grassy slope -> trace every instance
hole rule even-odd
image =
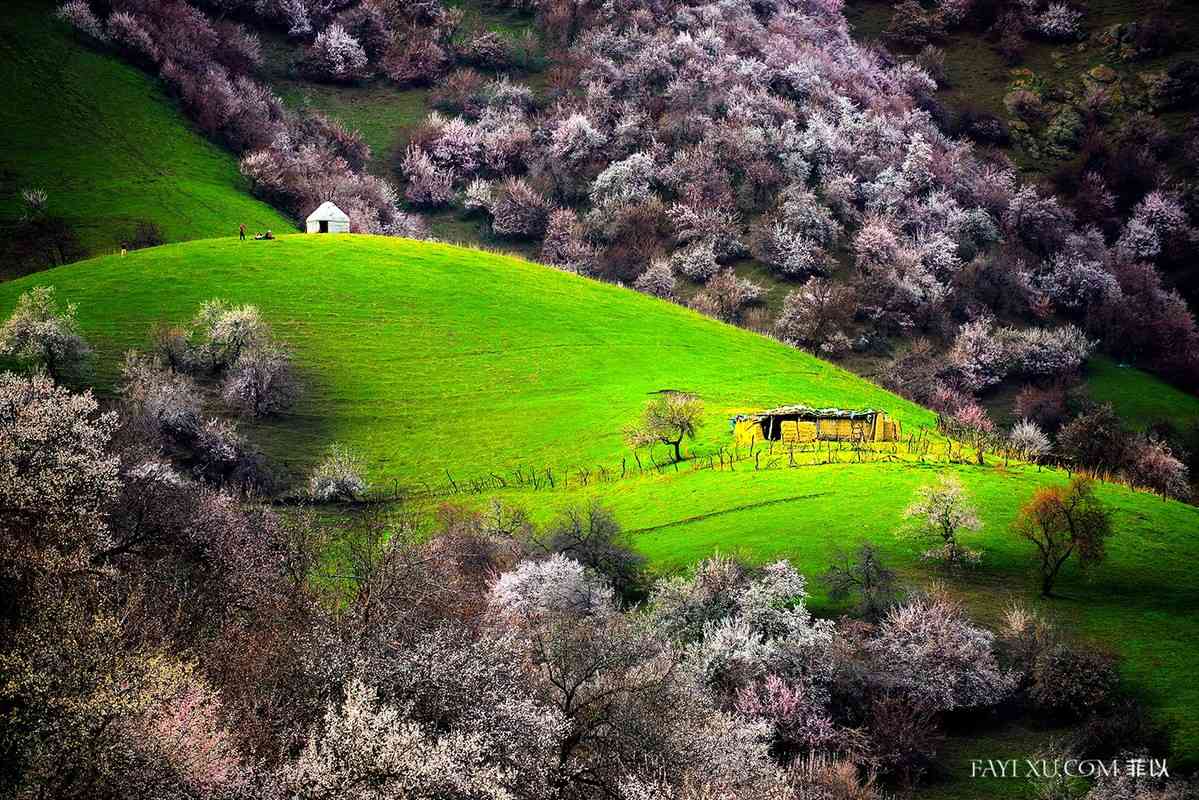
[[[343,440],[365,453],[377,480],[435,478],[444,466],[477,474],[492,466],[618,461],[623,451],[619,433],[653,390],[676,387],[700,393],[709,406],[701,447],[728,442],[725,417],[734,410],[790,401],[887,407],[910,427],[932,423],[931,414],[810,356],[641,295],[505,257],[441,246],[372,237],[294,237],[267,244],[216,239],[75,264],[0,287],[0,315],[8,313],[21,289],[51,281],[65,299],[79,303],[81,323],[98,351],[100,383],[109,385],[121,350],[142,344],[152,321],[186,319],[199,302],[214,295],[259,305],[296,352],[309,389],[295,415],[252,432],[276,456],[302,467],[329,441]],[[658,570],[683,568],[711,551],[738,552],[756,560],[786,555],[810,575],[822,571],[832,546],[871,538],[913,584],[938,577],[920,562],[916,545],[897,541],[891,534],[913,489],[936,474],[932,466],[842,464],[755,473],[744,465],[735,473],[674,471],[583,490],[506,493],[542,519],[587,492],[601,492]],[[1177,755],[1199,752],[1199,689],[1189,677],[1199,646],[1199,584],[1190,567],[1199,556],[1199,509],[1105,486],[1102,496],[1117,509],[1118,531],[1109,562],[1089,578],[1069,570],[1050,609],[1083,632],[1123,653],[1127,683],[1177,726]],[[980,617],[992,622],[1012,597],[1033,598],[1028,549],[1005,533],[1015,509],[1038,485],[1065,477],[1029,468],[955,467],[977,499],[987,527],[971,541],[987,554],[981,569],[948,577]],[[1004,728],[954,743],[948,751],[954,776],[963,775],[962,760],[993,745],[1011,750],[1046,734]],[[1023,791],[1004,784],[986,794]],[[818,593],[817,608],[835,611]],[[960,789],[976,797],[981,786]]]
[[[258,433],[272,455],[308,462],[332,439],[353,442],[364,451],[376,479],[436,478],[444,466],[498,470],[522,465],[542,467],[619,461],[624,452],[621,432],[653,391],[682,388],[699,394],[709,406],[701,447],[724,440],[730,413],[785,402],[887,407],[909,426],[933,424],[933,415],[831,365],[780,344],[635,293],[502,256],[448,246],[366,237],[307,237],[300,235],[271,242],[205,241],[104,258],[0,287],[0,313],[11,306],[21,289],[52,280],[65,300],[79,303],[81,321],[101,355],[100,379],[111,383],[116,358],[124,349],[143,344],[153,321],[185,321],[202,301],[215,296],[259,305],[295,349],[311,384],[296,414],[313,425],[268,425]]]
[[[1145,372],[1105,357],[1095,357],[1088,363],[1085,377],[1089,395],[1098,402],[1110,402],[1121,416],[1140,429],[1159,421],[1167,421],[1183,432],[1199,423],[1199,398],[1178,389]]]
[[[134,67],[82,46],[65,26],[52,19],[53,3],[30,0],[11,0],[0,15],[0,83],[5,87],[0,119],[5,145],[0,151],[0,220],[11,220],[19,213],[18,192],[27,187],[47,189],[52,213],[66,217],[90,252],[113,251],[143,219],[157,223],[168,240],[174,241],[230,234],[241,221],[252,229],[295,229],[277,211],[247,195],[235,159],[189,127],[155,81]]]

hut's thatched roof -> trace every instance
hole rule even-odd
[[[801,404],[791,404],[749,414],[738,415],[735,419],[739,420],[752,419],[761,421],[771,417],[795,417],[808,420],[823,419],[846,419],[851,420],[868,418],[882,412],[876,409],[854,409],[826,408],[820,409]]]

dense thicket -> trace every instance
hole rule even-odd
[[[853,268],[838,273],[854,290],[837,298],[840,319],[829,317],[827,290],[802,290],[790,301],[777,330],[782,337],[832,354],[892,335],[933,334],[952,338],[958,326],[993,317],[1072,321],[1123,357],[1139,359],[1190,386],[1199,378],[1199,333],[1184,300],[1162,283],[1153,262],[1194,247],[1197,232],[1179,194],[1150,181],[1132,201],[1127,219],[1101,227],[1033,186],[1021,185],[1005,157],[945,135],[931,77],[921,65],[851,40],[839,1],[690,4],[633,0],[614,4],[561,5],[548,0],[536,5],[544,35],[562,46],[547,103],[539,108],[507,81],[473,82],[468,96],[429,117],[405,159],[408,201],[430,207],[459,203],[488,212],[497,234],[544,239],[543,259],[570,269],[634,283],[661,297],[672,294],[667,271],[706,284],[726,265],[751,254],[785,279],[801,281],[830,275],[839,261]],[[1076,356],[1018,358],[1010,367],[1041,375],[1069,373],[1089,352],[1076,332],[1058,331],[1032,347],[1047,356],[1054,335]],[[737,319],[738,289],[732,283],[705,292],[700,306]],[[1067,9],[1053,4],[1022,11],[1048,32]],[[850,343],[843,322],[856,320],[858,340]],[[1103,177],[1096,172],[1088,178],[1103,195]]]

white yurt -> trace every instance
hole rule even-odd
[[[350,221],[347,215],[332,202],[326,201],[319,206],[307,219],[307,233],[348,233],[350,229]]]

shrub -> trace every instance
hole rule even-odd
[[[504,615],[528,618],[535,618],[548,614],[588,615],[609,613],[615,608],[612,588],[601,577],[578,562],[562,554],[556,553],[543,561],[524,560],[514,570],[500,575],[492,590],[491,604]]]
[[[630,537],[623,532],[612,511],[595,501],[583,508],[568,508],[549,525],[544,536],[544,548],[567,557],[602,576],[621,596],[630,597],[641,588],[645,558],[633,548]]]
[[[331,446],[326,456],[313,470],[308,481],[308,496],[318,502],[335,502],[340,501],[351,502],[357,500],[366,492],[368,485],[362,474],[363,466],[361,458],[348,449],[336,444]]]
[[[1005,610],[997,638],[1006,661],[1018,674],[1021,686],[1025,688],[1031,685],[1034,670],[1040,658],[1057,644],[1057,632],[1037,612],[1019,604],[1013,604]]]
[[[7,372],[0,373],[0,414],[0,509],[0,529],[6,544],[0,551],[0,572],[5,575],[3,597],[7,609],[18,587],[42,569],[55,573],[61,568],[87,570],[90,556],[107,539],[106,500],[119,489],[118,460],[107,449],[119,422],[115,413],[99,414],[99,405],[90,392],[75,395],[43,375],[26,378]]]
[[[1191,490],[1188,466],[1174,455],[1167,443],[1152,437],[1143,437],[1130,446],[1126,459],[1125,474],[1127,480],[1133,485],[1150,489],[1162,496],[1185,500],[1191,496]]]
[[[1007,229],[1017,235],[1025,245],[1033,251],[1046,256],[1060,250],[1066,239],[1073,220],[1069,211],[1061,207],[1056,197],[1041,197],[1033,187],[1025,185],[1013,196],[1004,215],[1004,224]]]
[[[871,754],[878,762],[882,771],[897,776],[902,783],[912,786],[935,762],[935,758],[945,737],[939,724],[938,715],[934,710],[901,694],[887,694],[872,699],[868,712],[868,721],[871,744]]]
[[[1080,329],[1073,325],[1069,324],[1055,328],[1000,329],[996,335],[1004,345],[1013,370],[1027,376],[1040,377],[1068,377],[1078,372],[1094,350],[1096,342],[1089,340]]]
[[[493,219],[492,224],[493,230],[501,236],[524,237],[530,238],[539,237],[546,232],[549,214],[549,203],[523,179],[511,178],[501,183],[497,188],[492,208]]]
[[[739,320],[745,307],[758,301],[764,292],[762,287],[746,279],[738,277],[730,267],[717,273],[708,283],[706,287],[691,300],[691,307],[700,312],[724,321],[732,323]]]
[[[213,372],[221,372],[231,367],[244,352],[258,346],[268,344],[271,340],[270,330],[257,307],[252,305],[233,306],[220,299],[213,299],[202,304],[193,321],[195,346],[198,354],[197,361]]]
[[[1071,8],[1064,3],[1058,2],[1049,4],[1046,10],[1037,17],[1035,23],[1037,31],[1047,38],[1054,41],[1068,41],[1078,38],[1080,34],[1080,22],[1082,18],[1082,13]]]
[[[676,251],[670,257],[669,264],[672,270],[676,270],[691,280],[701,283],[706,283],[719,271],[720,267],[715,257],[714,243],[710,240],[702,240]]]
[[[350,36],[359,42],[370,63],[376,63],[384,54],[392,36],[391,26],[384,10],[379,5],[364,3],[339,14],[336,20]]]
[[[1060,644],[1039,655],[1033,671],[1033,683],[1029,693],[1031,699],[1042,712],[1056,718],[1081,719],[1107,706],[1113,699],[1118,681],[1114,661],[1109,657],[1097,652],[1073,648],[1064,644]]]
[[[318,34],[307,52],[303,63],[305,71],[314,78],[339,82],[351,82],[367,76],[368,57],[360,43],[340,24],[334,23]]]
[[[298,387],[289,352],[283,347],[276,345],[259,345],[241,353],[226,376],[222,388],[222,397],[227,404],[248,414],[258,417],[277,416],[291,408],[298,394]]]
[[[125,408],[126,421],[156,442],[161,441],[176,447],[189,447],[199,435],[202,425],[200,395],[198,388],[190,377],[164,365],[155,359],[143,357],[131,351],[126,356],[122,374],[121,395]]]
[[[767,223],[756,228],[752,242],[751,251],[755,257],[783,275],[790,277],[804,277],[814,275],[827,275],[832,269],[832,260],[817,242],[781,223]]]
[[[1008,436],[1008,444],[1011,449],[1019,458],[1039,464],[1051,452],[1051,443],[1048,437],[1036,422],[1027,419],[1023,419],[1014,425]]]
[[[919,47],[927,43],[930,39],[938,38],[944,34],[944,19],[939,11],[926,11],[919,2],[912,0],[904,0],[896,5],[885,33],[888,39],[903,47]]]
[[[656,258],[650,265],[634,282],[634,288],[644,293],[666,300],[674,300],[676,283],[670,262]]]
[[[867,643],[867,647],[879,666],[914,703],[932,710],[948,711],[959,708],[976,708],[996,705],[1007,697],[1015,685],[1014,677],[1000,668],[993,652],[994,635],[969,623],[959,606],[941,593],[915,598],[889,612],[879,625],[877,637]]]
[[[0,329],[0,356],[8,357],[29,368],[42,369],[56,379],[79,378],[91,350],[80,332],[76,317],[77,305],[71,304],[61,311],[57,307],[54,287],[40,286],[22,293],[12,314]]]
[[[127,12],[117,11],[108,16],[107,29],[113,43],[118,47],[137,55],[141,56],[141,60],[151,64],[157,63],[162,58],[162,53],[154,39],[136,15]]]
[[[1128,448],[1128,437],[1123,429],[1121,421],[1110,404],[1103,404],[1081,414],[1064,426],[1059,432],[1057,441],[1059,455],[1075,469],[1087,469],[1115,474],[1126,461]]]
[[[942,356],[927,338],[916,338],[908,348],[893,358],[884,368],[882,382],[887,388],[919,403],[928,405],[936,391],[944,387],[938,376],[943,366]]]
[[[853,310],[853,293],[851,289],[823,279],[813,278],[801,289],[788,293],[784,301],[783,309],[776,323],[775,333],[784,341],[790,344],[811,348],[820,348],[834,339],[838,335],[845,336],[844,328],[851,321]]]
[[[944,87],[949,84],[945,63],[944,50],[929,44],[924,47],[916,56],[916,63],[936,81],[939,86]],[[956,3],[968,5],[973,0],[952,0]]]
[[[486,106],[486,79],[484,75],[470,68],[461,68],[453,71],[437,84],[430,94],[430,105],[442,111],[454,114],[461,113],[475,119]]]
[[[788,754],[807,753],[844,752],[849,737],[846,732],[838,728],[817,699],[803,687],[789,684],[775,675],[769,675],[764,680],[748,684],[736,692],[735,707],[737,712],[750,718],[761,719],[769,724],[775,741]]]
[[[1015,417],[1033,422],[1044,430],[1055,431],[1064,420],[1068,412],[1065,387],[1057,383],[1044,388],[1029,384],[1023,387],[1016,396],[1014,408]]]
[[[511,66],[513,59],[513,47],[511,42],[504,36],[493,31],[482,31],[471,37],[462,48],[462,57],[466,62],[483,69],[500,70]]]
[[[958,386],[967,392],[974,393],[1000,383],[1006,375],[1009,362],[1009,353],[993,332],[990,318],[980,318],[961,327],[947,358]]]
[[[606,135],[595,126],[586,114],[576,112],[562,120],[552,129],[549,151],[553,158],[569,166],[579,166],[589,161],[597,155],[606,142]]]
[[[83,33],[99,41],[107,41],[107,36],[102,25],[86,0],[70,0],[57,9],[56,16],[61,20],[71,25]]]
[[[437,207],[447,205],[454,197],[453,177],[450,173],[437,167],[422,148],[414,144],[410,144],[406,152],[401,168],[406,180],[404,196],[408,202],[418,206]]]
[[[1167,752],[1169,748],[1169,735],[1137,700],[1129,699],[1111,703],[1109,707],[1084,719],[1071,743],[1073,751],[1086,758],[1111,759],[1134,751]],[[1094,793],[1087,796],[1086,800],[1105,800]],[[1168,800],[1168,796],[1155,800]],[[1137,800],[1148,800],[1142,797]]]
[[[401,87],[431,83],[445,73],[452,64],[452,56],[447,49],[440,33],[433,28],[421,26],[406,27],[401,35],[395,37],[394,43],[388,49],[380,65],[381,70],[392,81]]]
[[[871,273],[891,266],[897,256],[900,244],[898,235],[889,219],[877,215],[866,218],[853,239],[852,247],[857,268],[863,273]]]
[[[1059,252],[1050,262],[1047,269],[1037,277],[1037,284],[1059,308],[1072,312],[1080,312],[1107,302],[1116,302],[1120,296],[1118,280],[1097,260]]]
[[[668,211],[676,240],[682,244],[707,241],[711,243],[715,259],[722,261],[739,257],[748,252],[740,238],[741,226],[739,212],[727,202],[704,204],[690,201],[672,204]]]
[[[541,255],[543,261],[582,274],[593,274],[597,266],[597,254],[594,248],[586,241],[583,228],[573,210],[559,208],[550,212],[548,219]]]

